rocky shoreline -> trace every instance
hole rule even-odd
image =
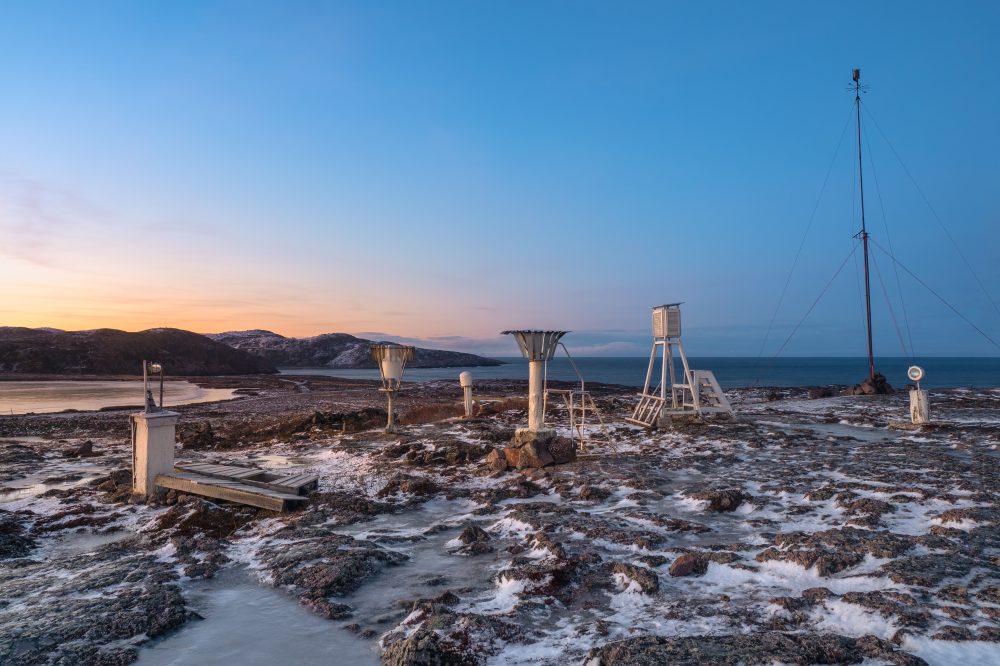
[[[410,385],[400,396],[401,434],[380,433],[385,414],[375,383],[327,377],[241,377],[239,400],[183,407],[178,460],[224,462],[316,471],[322,480],[305,511],[283,515],[171,493],[158,502],[136,503],[130,492],[128,425],[124,411],[0,417],[0,664],[127,664],[213,620],[198,618],[189,586],[236,569],[291,599],[383,664],[581,663],[596,664],[919,664],[1000,663],[1000,389],[932,390],[933,427],[917,432],[888,430],[888,422],[906,416],[906,395],[808,398],[808,389],[729,391],[738,417],[649,433],[618,420],[632,405],[633,389],[593,385],[616,450],[598,438],[572,462],[524,471],[489,463],[524,422],[524,382],[478,382],[479,417],[459,420],[457,381]]]

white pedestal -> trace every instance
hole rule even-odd
[[[471,386],[463,387],[464,397],[464,404],[465,418],[472,418],[474,409],[472,388]]]
[[[529,393],[528,416],[528,429],[536,431],[544,428],[544,365],[542,361],[532,359],[529,363]]]
[[[913,424],[925,424],[930,422],[928,394],[926,390],[913,389],[909,391],[911,420]]]
[[[156,487],[154,481],[158,474],[165,474],[173,472],[176,423],[179,417],[179,413],[167,411],[158,412],[140,412],[131,416],[134,424],[133,461],[133,493],[145,496],[154,495]]]

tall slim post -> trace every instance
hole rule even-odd
[[[544,410],[543,403],[544,395],[543,380],[544,369],[542,360],[529,360],[529,393],[528,416],[528,429],[534,431],[542,430],[544,426]]]
[[[387,425],[385,431],[387,433],[394,433],[396,429],[395,427],[394,408],[394,397],[395,391],[391,390],[386,391],[388,400],[388,407],[387,405],[388,412]]]
[[[875,371],[873,353],[869,263],[868,241],[869,236],[866,230],[864,194],[863,187],[863,170],[861,136],[860,101],[860,69],[853,69],[853,78],[856,96],[855,98],[857,135],[858,171],[859,177],[861,224],[860,236],[863,243],[865,290],[867,334],[867,345],[869,369],[869,378],[874,381],[875,377]]]

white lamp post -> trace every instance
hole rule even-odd
[[[155,362],[143,361],[144,404],[144,412],[154,412],[163,409],[164,379],[162,364]],[[154,400],[149,385],[149,374],[159,374],[160,385],[159,388],[159,406]]]
[[[930,422],[929,413],[929,404],[927,391],[920,388],[920,381],[924,376],[924,370],[918,366],[914,365],[909,367],[907,372],[908,378],[916,383],[916,388],[909,391],[910,402],[911,422],[918,425],[925,424]]]
[[[163,369],[161,364],[143,361],[143,394],[144,406],[143,411],[130,415],[133,464],[133,493],[149,497],[156,494],[155,478],[160,474],[168,474],[173,472],[176,425],[179,417],[179,413],[163,410]],[[156,404],[149,386],[149,373],[159,374],[160,380],[160,403]]]
[[[544,426],[544,364],[553,358],[560,340],[568,331],[509,330],[501,333],[515,336],[523,356],[529,361],[529,390],[528,431],[541,431]]]
[[[371,356],[379,366],[383,387],[380,391],[386,393],[388,402],[388,418],[385,432],[390,433],[395,432],[394,405],[394,398],[400,387],[406,362],[413,359],[415,350],[413,346],[408,346],[391,343],[372,344],[371,349]]]

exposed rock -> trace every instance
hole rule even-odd
[[[479,527],[474,525],[468,525],[457,538],[463,545],[456,551],[463,554],[474,555],[489,553],[494,551],[494,547],[490,543],[491,537],[486,531]]]
[[[466,666],[484,664],[489,656],[496,655],[505,644],[523,642],[523,634],[520,628],[499,618],[471,613],[456,613],[446,608],[444,604],[433,603],[425,605],[384,638],[381,659],[383,666]]]
[[[161,530],[172,530],[183,536],[191,536],[201,532],[216,538],[227,537],[255,517],[257,512],[247,507],[237,507],[227,508],[198,497],[182,495],[173,506],[157,518],[156,527]]]
[[[343,617],[343,611],[331,597],[341,597],[361,587],[366,580],[378,574],[384,567],[399,564],[407,559],[407,555],[387,550],[370,541],[358,540],[346,535],[332,533],[322,528],[289,527],[272,534],[277,543],[263,547],[258,552],[258,557],[271,575],[275,586],[290,586],[299,596],[301,601],[311,608],[331,617]]]
[[[559,437],[554,430],[544,430],[534,431],[526,429],[519,429],[515,433],[510,445],[503,450],[509,466],[520,469],[544,467],[555,464],[563,464],[574,461],[576,457],[576,443],[570,439]]]
[[[378,497],[386,497],[399,493],[421,497],[430,497],[443,491],[439,485],[432,480],[426,477],[420,476],[412,476],[401,474],[396,474],[389,481],[378,493]]]
[[[576,461],[576,442],[571,439],[562,437],[559,437],[549,443],[548,447],[548,451],[556,465],[569,463]]]
[[[649,569],[621,562],[615,562],[612,569],[614,573],[623,575],[628,579],[636,583],[644,594],[653,594],[659,590],[659,580],[657,574]]]
[[[874,378],[870,377],[865,378],[862,382],[845,391],[847,395],[887,395],[892,393],[893,389],[888,383],[885,377],[880,373],[875,373]]]
[[[813,387],[808,390],[808,399],[815,399],[832,397],[836,394],[832,387]]]
[[[883,565],[881,570],[888,575],[890,579],[897,583],[921,587],[935,587],[948,580],[956,580],[965,579],[976,565],[976,561],[955,552],[954,554],[933,554],[895,559]]]
[[[485,461],[486,465],[494,472],[503,472],[507,470],[508,466],[507,457],[499,449],[495,449],[487,455]]]
[[[818,575],[827,576],[860,564],[867,553],[877,558],[895,558],[913,546],[913,538],[884,531],[877,532],[848,527],[809,534],[798,532],[780,533],[773,538],[775,546],[758,553],[756,557],[758,562],[776,560],[793,562],[807,569],[816,566]]]
[[[136,642],[158,637],[186,622],[190,615],[186,608],[171,565],[150,556],[135,553],[136,542],[109,544],[92,553],[60,557],[40,562],[28,561],[16,568],[0,567],[0,628],[0,664],[128,664],[136,659]]]
[[[679,577],[704,574],[707,570],[707,562],[705,558],[695,554],[689,553],[685,553],[676,558],[670,567],[669,574],[673,577]]]
[[[840,665],[857,664],[868,659],[901,666],[927,666],[925,661],[908,653],[900,651],[888,642],[869,636],[856,639],[834,634],[762,632],[749,634],[718,636],[667,637],[643,636],[612,643],[591,650],[586,659],[588,666],[651,666],[663,664],[674,666],[735,666],[739,665],[754,666],[777,663],[809,665],[814,663]]]
[[[603,501],[612,495],[611,491],[605,488],[588,484],[584,484],[580,487],[578,496],[580,499],[590,501]]]
[[[213,429],[211,422],[205,421],[197,424],[187,423],[181,423],[177,429],[177,437],[185,449],[193,450],[206,449],[212,449],[216,448],[220,441]]]
[[[726,512],[733,511],[737,508],[745,501],[753,498],[738,488],[725,489],[701,491],[687,494],[690,498],[709,502],[709,510],[715,512]]]
[[[28,534],[20,517],[16,514],[0,509],[0,559],[19,558],[27,556],[35,546],[35,540]]]
[[[63,452],[63,456],[67,458],[74,458],[93,457],[101,455],[100,453],[94,451],[94,444],[92,440],[87,440],[79,446],[71,450]]]

